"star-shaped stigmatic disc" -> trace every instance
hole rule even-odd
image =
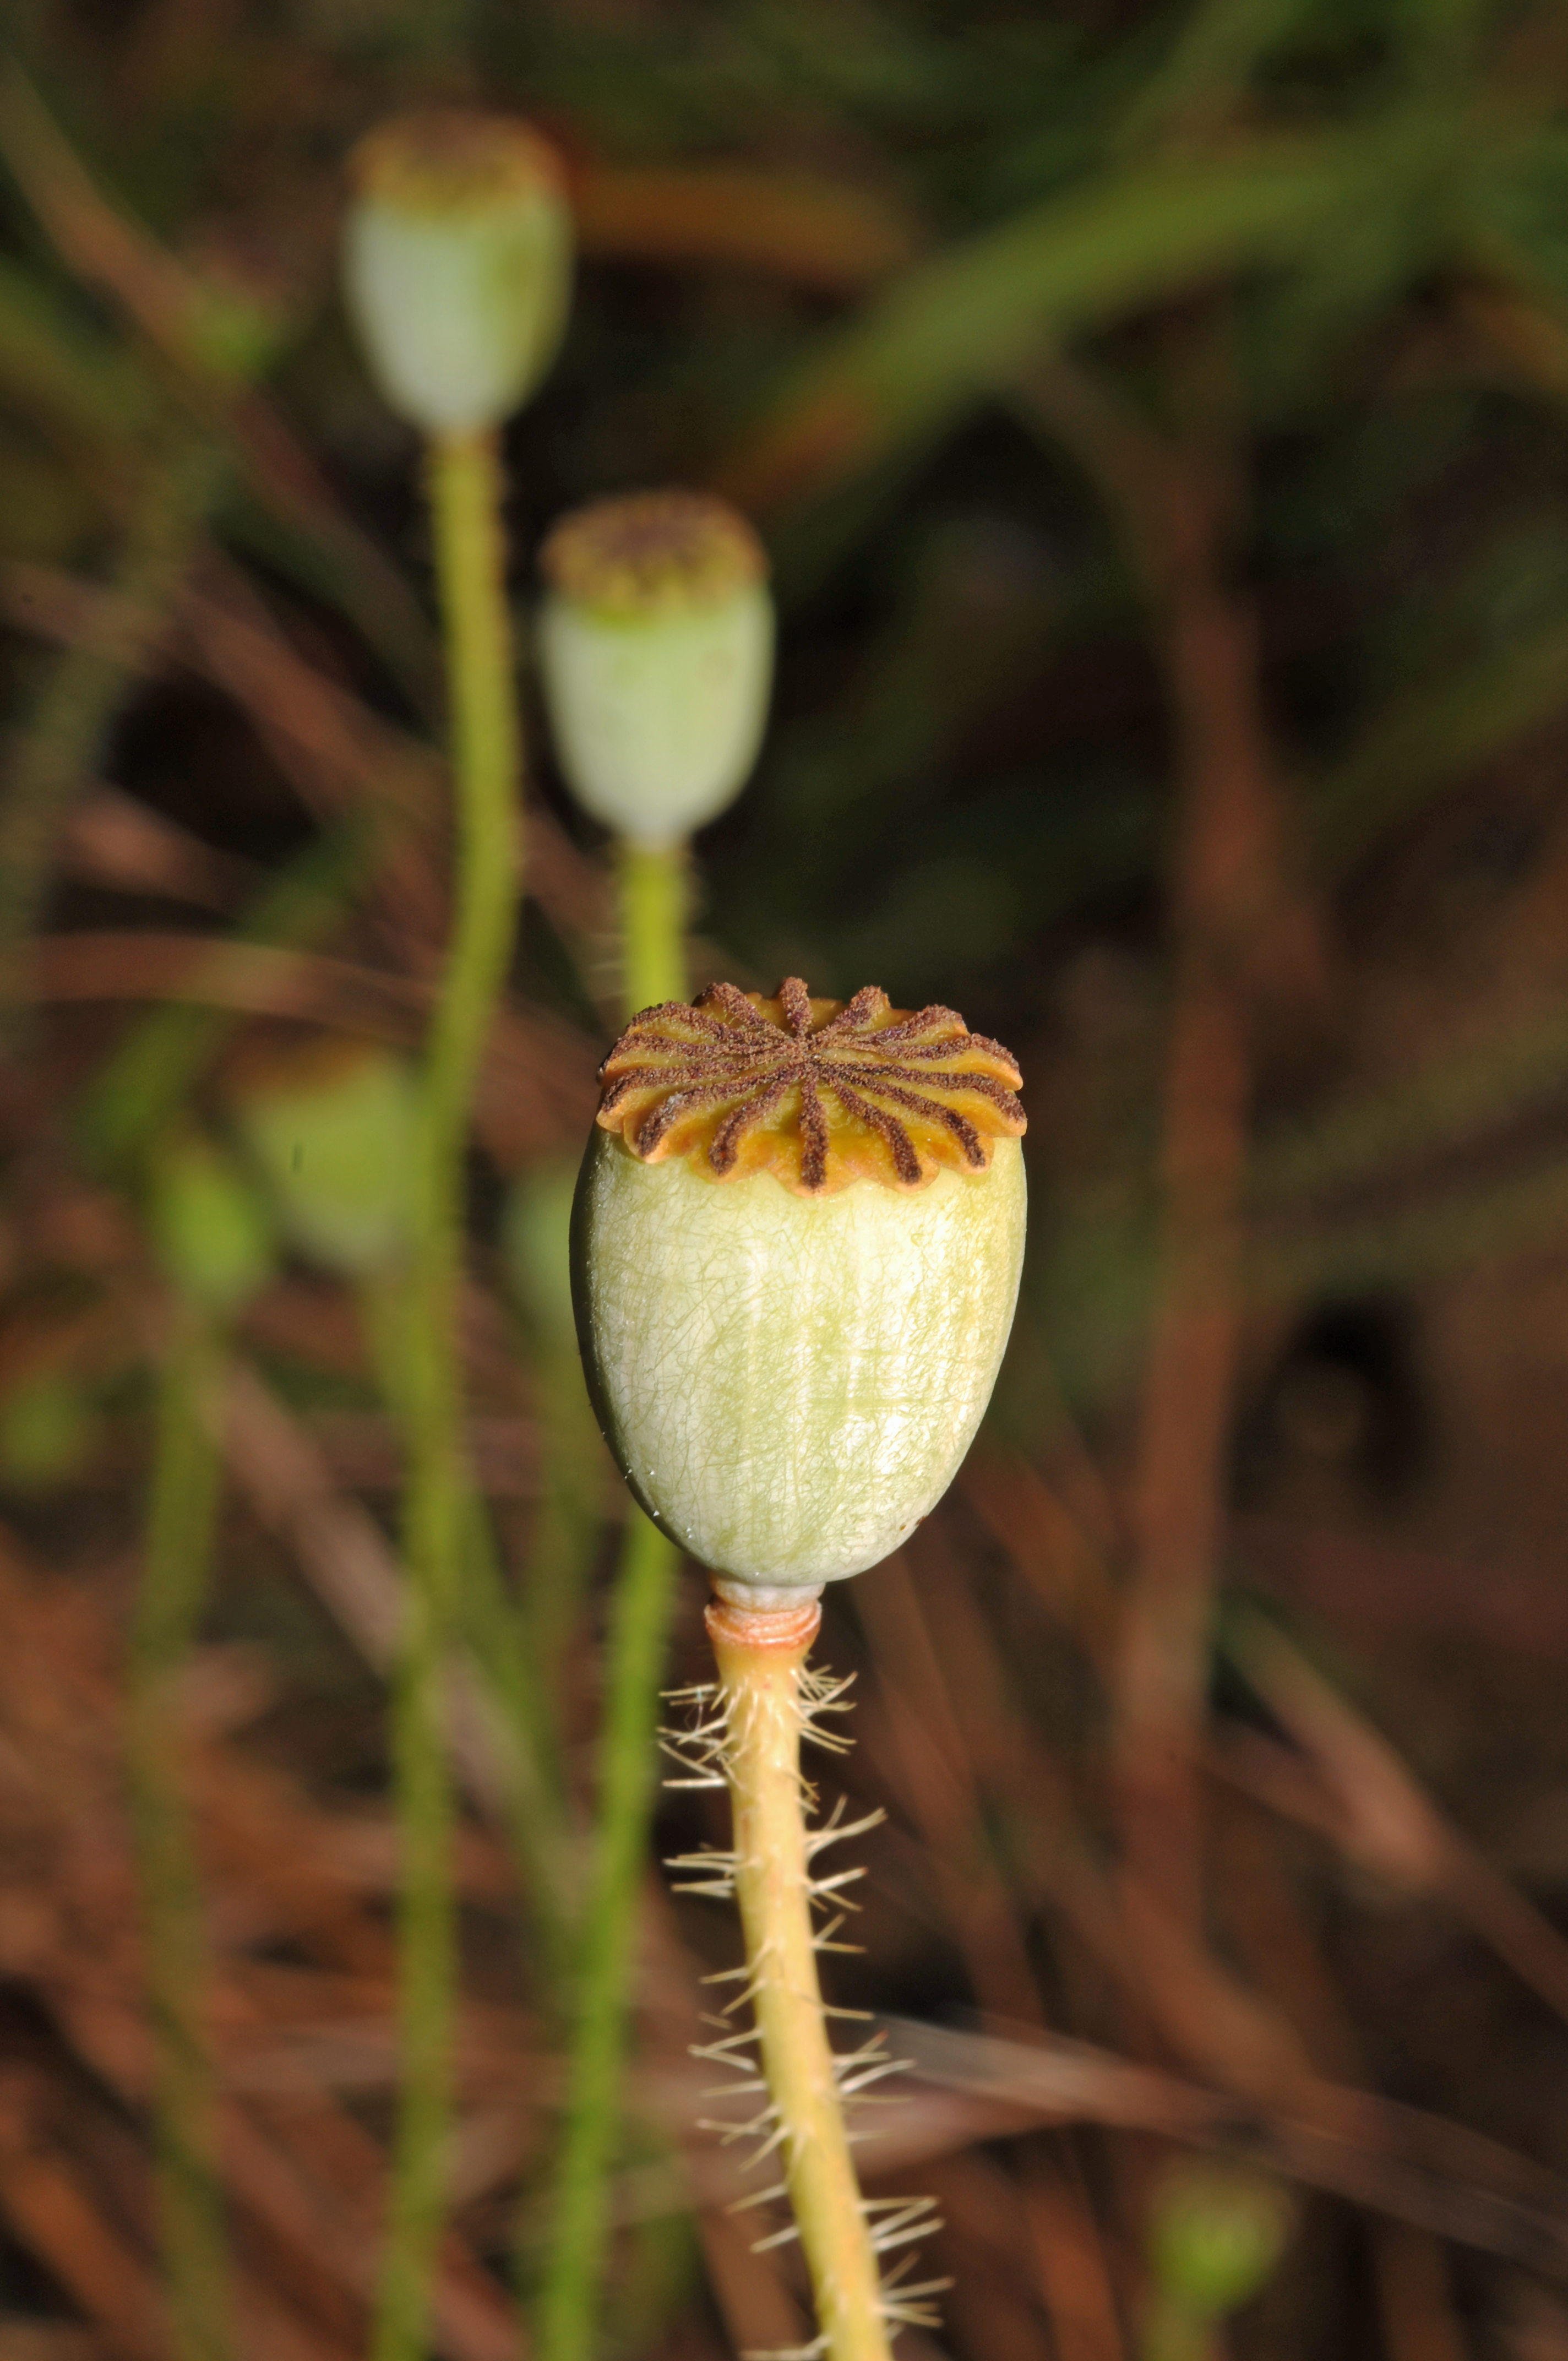
[[[863,1179],[905,1191],[919,1190],[947,1169],[980,1173],[989,1166],[996,1139],[1022,1135],[1026,1121],[1015,1094],[1022,1079],[1012,1055],[993,1040],[970,1033],[956,1011],[935,1005],[915,1013],[893,1008],[882,989],[867,985],[847,1002],[810,997],[802,980],[791,977],[770,1000],[724,983],[712,984],[691,1005],[670,1001],[635,1017],[600,1068],[603,1095],[597,1121],[644,1162],[677,1156],[717,1181],[770,1171],[796,1194],[823,1197]]]

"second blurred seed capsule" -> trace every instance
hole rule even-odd
[[[567,785],[585,810],[636,845],[671,845],[719,814],[744,786],[761,748],[773,678],[773,618],[762,545],[746,520],[716,497],[664,489],[605,500],[574,512],[555,526],[541,555],[548,589],[539,623],[539,654],[557,753]]]
[[[527,399],[554,360],[565,324],[571,276],[571,225],[557,164],[550,148],[521,122],[501,115],[450,109],[394,118],[363,138],[349,159],[355,196],[345,225],[345,295],[378,389],[391,410],[431,437],[462,436],[494,429]]]

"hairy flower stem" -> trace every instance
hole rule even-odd
[[[850,2149],[819,1992],[799,1752],[803,1716],[800,1675],[821,1619],[813,1599],[801,1607],[760,1613],[717,1602],[706,1610],[728,1722],[725,1764],[732,1798],[736,1892],[742,1922],[751,1993],[767,2087],[776,2115],[784,2178],[797,2225],[828,2361],[886,2361],[890,2350],[876,2260]]]
[[[617,881],[624,998],[627,1015],[684,996],[686,989],[684,939],[686,902],[687,846],[685,840],[652,846],[624,838],[617,847]]]
[[[375,2361],[422,2361],[444,2204],[444,2153],[450,2121],[449,2050],[455,2004],[455,1926],[450,1865],[454,1799],[443,1725],[444,1667],[455,1632],[470,1491],[462,1438],[463,1392],[457,1330],[464,1244],[464,1161],[469,1102],[513,942],[519,880],[519,737],[504,574],[498,438],[488,433],[432,442],[429,479],[449,688],[457,827],[452,934],[422,1075],[404,1387],[409,1470],[403,1525],[410,1579],[393,1713],[394,1771],[401,1841],[399,2011],[402,2080],[373,2349]]]
[[[179,1686],[204,1599],[220,1477],[218,1455],[203,1413],[221,1370],[221,1350],[204,1316],[190,1304],[181,1304],[162,1370],[145,1566],[134,1620],[129,1668],[129,1784],[147,1952],[147,1979],[154,2039],[157,2178],[160,2231],[175,2361],[225,2361],[232,2352],[225,2228],[214,2153],[215,2090],[203,2025],[204,1949],[179,1707]]]

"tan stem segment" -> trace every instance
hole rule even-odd
[[[810,1877],[799,1756],[802,1717],[800,1674],[821,1618],[816,1601],[764,1613],[715,1602],[707,1610],[707,1622],[729,1711],[728,1764],[733,1807],[736,1883],[765,2079],[782,2130],[783,2173],[798,2228],[829,2361],[887,2361],[890,2350],[873,2253],[851,2158],[823,2013],[810,1912]]]

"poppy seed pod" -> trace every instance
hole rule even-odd
[[[862,1571],[893,1551],[948,1488],[986,1408],[1012,1323],[1023,1256],[1025,1207],[1017,1065],[945,1007],[899,1012],[872,986],[846,1002],[814,998],[792,977],[772,1000],[716,983],[692,1005],[671,1002],[638,1016],[602,1066],[603,1098],[577,1187],[572,1238],[573,1285],[586,1370],[606,1438],[640,1503],[743,1605]]]
[[[540,557],[548,588],[539,621],[538,646],[546,700],[561,768],[576,798],[592,816],[638,844],[668,845],[716,817],[739,794],[755,763],[765,724],[773,666],[773,621],[763,550],[749,524],[725,502],[706,495],[670,489],[598,502],[564,519],[545,542]]]
[[[1262,2176],[1211,2164],[1183,2163],[1168,2171],[1155,2187],[1149,2226],[1149,2257],[1159,2289],[1201,2320],[1214,2321],[1240,2308],[1261,2290],[1278,2265],[1294,2225],[1294,2209],[1284,2187]]]
[[[410,1066],[388,1051],[328,1037],[283,1059],[256,1053],[236,1076],[230,1101],[234,1127],[269,1195],[275,1219],[289,1243],[323,1268],[358,1279],[397,1265],[407,1256],[411,1227],[411,1177],[417,1123],[416,1084]]]
[[[557,163],[550,148],[524,125],[510,117],[448,109],[395,118],[362,138],[349,159],[353,198],[344,227],[345,297],[378,390],[396,414],[431,436],[464,435],[494,428],[521,405],[550,368],[565,328],[570,286],[572,230]]]
[[[266,1208],[231,1158],[197,1133],[184,1131],[165,1142],[149,1175],[148,1226],[159,1261],[180,1292],[221,1317],[236,1312],[270,1278],[275,1261],[274,1243]]]

